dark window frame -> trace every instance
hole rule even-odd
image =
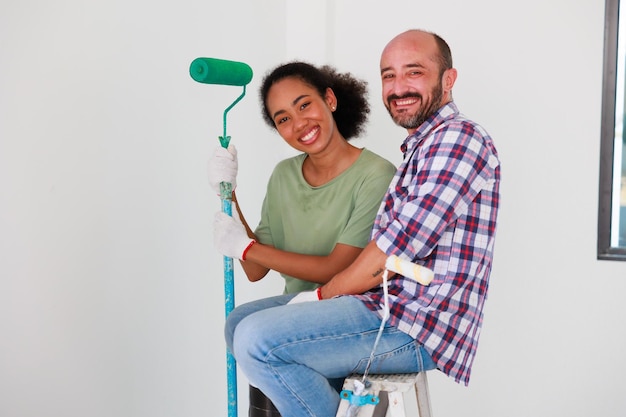
[[[614,172],[615,126],[618,46],[619,28],[619,14],[620,0],[606,0],[605,6],[604,57],[601,132],[600,171],[598,225],[597,258],[601,260],[611,260],[626,261],[626,246],[617,246],[611,245],[612,216],[613,183],[615,175],[622,175]],[[626,78],[626,73],[620,75]]]

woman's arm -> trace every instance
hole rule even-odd
[[[363,249],[361,248],[344,244],[337,244],[329,255],[325,256],[305,255],[281,250],[269,245],[254,243],[247,252],[245,261],[240,261],[242,268],[251,282],[259,281],[266,276],[270,269],[306,281],[324,284],[340,271],[352,263]],[[243,216],[235,193],[233,192],[232,198],[241,222],[250,238],[257,239]]]
[[[277,249],[271,246],[256,243],[251,246],[246,255],[246,261],[240,262],[250,281],[257,281],[263,278],[269,269],[295,277],[305,281],[323,284],[327,282],[336,274],[352,263],[361,252],[362,248],[341,244],[337,244],[329,255],[325,256],[306,255],[289,252]]]
[[[255,282],[260,280],[266,276],[270,269],[267,267],[251,261],[247,253],[247,261],[239,261],[250,282]],[[232,199],[240,220],[246,231],[248,236],[252,239],[258,240],[242,214],[235,191],[232,191]],[[256,243],[254,246],[259,244]]]

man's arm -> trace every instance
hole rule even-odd
[[[345,269],[337,274],[326,284],[321,289],[321,295],[323,299],[328,299],[338,295],[351,294],[360,294],[382,283],[382,278],[385,267],[387,255],[377,247],[375,241],[370,241],[353,263]]]

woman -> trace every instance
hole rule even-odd
[[[305,295],[352,263],[367,243],[377,210],[396,169],[391,163],[366,149],[359,149],[347,141],[362,134],[369,111],[366,83],[348,74],[341,74],[328,65],[320,68],[302,62],[293,62],[277,67],[264,77],[260,91],[263,118],[288,144],[302,153],[294,157],[281,161],[275,168],[268,183],[259,225],[253,233],[243,218],[234,191],[232,200],[237,208],[233,218],[221,212],[216,215],[214,236],[217,249],[224,255],[239,259],[249,281],[259,281],[271,270],[279,272],[285,280],[284,292]],[[210,182],[217,192],[222,181],[236,185],[237,161],[235,148],[231,146],[228,150],[219,147],[210,162]],[[250,390],[250,416],[279,416],[278,411],[264,394],[251,385]],[[342,379],[330,382],[340,391]]]
[[[302,153],[282,161],[275,167],[268,184],[259,224],[253,234],[244,220],[242,225],[234,218],[218,212],[215,223],[215,243],[220,253],[239,259],[249,281],[257,281],[265,277],[269,270],[279,271],[285,280],[285,293],[309,291],[323,284],[353,261],[368,242],[372,225],[382,198],[395,172],[395,167],[388,161],[366,149],[357,148],[347,141],[362,133],[369,112],[366,83],[348,74],[341,74],[328,65],[320,68],[302,62],[292,62],[278,67],[265,76],[259,91],[264,119],[288,144]],[[218,148],[210,163],[210,180],[216,190],[222,180],[236,184],[237,161],[235,148]],[[238,217],[243,218],[237,204]]]

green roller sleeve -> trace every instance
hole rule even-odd
[[[224,60],[212,58],[196,58],[191,64],[189,69],[191,77],[196,81],[201,83],[237,86],[245,86],[251,81],[253,74],[251,67],[244,63],[240,62]]]

